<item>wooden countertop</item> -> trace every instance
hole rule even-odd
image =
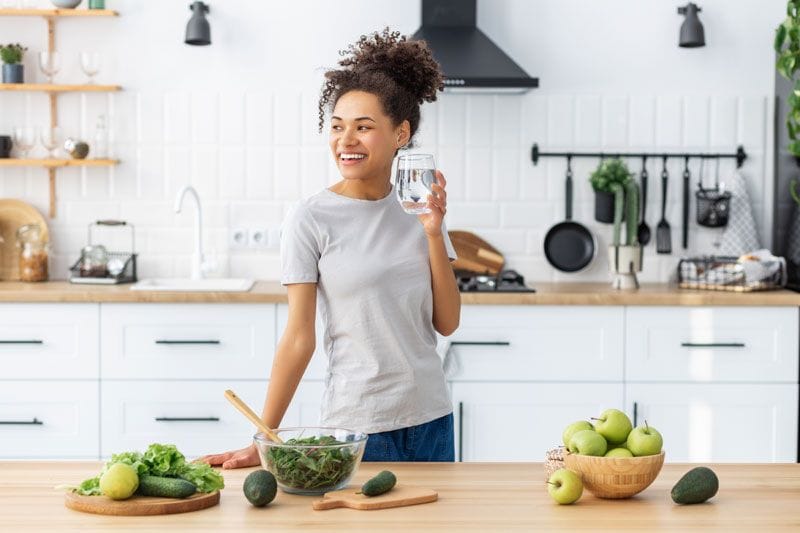
[[[101,462],[0,462],[0,513],[3,529],[9,531],[227,531],[354,531],[443,531],[576,530],[581,529],[602,530],[675,531],[681,529],[761,531],[800,531],[800,464],[732,465],[711,465],[720,478],[720,491],[708,504],[676,506],[668,496],[672,486],[692,465],[666,464],[654,485],[630,500],[600,500],[585,492],[578,504],[561,507],[551,500],[545,488],[542,463],[363,463],[351,486],[357,486],[380,470],[391,469],[402,483],[436,489],[440,495],[437,502],[415,506],[375,511],[343,509],[315,511],[310,508],[313,497],[289,495],[279,491],[275,500],[265,508],[252,508],[242,494],[242,481],[252,469],[224,471],[226,486],[219,506],[187,514],[145,517],[109,517],[86,514],[64,508],[63,494],[53,489],[56,484],[75,484],[99,471]]]
[[[643,284],[638,291],[619,291],[611,289],[610,283],[533,283],[536,293],[462,293],[462,303],[478,305],[612,305],[679,306],[800,306],[800,293],[785,290],[742,293],[690,290],[682,290],[666,284]],[[177,303],[286,303],[286,290],[276,281],[258,281],[249,292],[190,292],[130,291],[130,285],[109,286],[72,284],[63,280],[40,283],[0,282],[0,302],[95,302],[142,303],[146,302]]]

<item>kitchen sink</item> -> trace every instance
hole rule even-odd
[[[241,278],[211,278],[201,279],[179,278],[155,278],[151,279],[145,279],[138,282],[131,286],[131,290],[144,291],[206,291],[211,292],[215,291],[226,292],[244,292],[250,290],[254,283],[254,280]]]

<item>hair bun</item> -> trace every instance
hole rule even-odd
[[[444,86],[440,68],[425,41],[409,40],[398,31],[392,31],[387,27],[383,31],[361,36],[359,40],[340,53],[344,58],[339,61],[340,65],[357,72],[378,71],[388,76],[410,93],[419,104],[436,101],[437,94]]]

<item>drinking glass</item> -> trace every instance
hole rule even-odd
[[[94,84],[94,76],[100,71],[100,54],[97,52],[81,52],[80,57],[82,71],[89,77],[88,84]]]
[[[431,212],[427,205],[427,197],[431,192],[431,186],[435,180],[435,166],[433,154],[403,154],[398,157],[395,184],[398,200],[406,213],[411,214],[423,214]]]
[[[15,146],[20,150],[22,159],[27,159],[28,153],[35,145],[37,138],[36,129],[31,126],[22,126],[14,128],[14,137],[13,141]]]
[[[62,130],[57,126],[52,128],[48,127],[42,129],[40,138],[43,146],[48,150],[48,158],[52,159],[55,157],[54,153],[55,149],[59,147],[63,141]]]
[[[60,70],[60,57],[58,52],[43,51],[38,54],[40,70],[48,77],[48,83],[52,84],[54,75]]]

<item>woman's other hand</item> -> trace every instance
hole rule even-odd
[[[432,211],[429,213],[421,214],[417,216],[423,226],[426,236],[431,237],[441,236],[442,230],[442,223],[446,210],[447,202],[446,181],[442,173],[438,170],[435,170],[436,182],[431,185],[431,194],[428,195],[427,202],[427,207]]]
[[[231,451],[219,454],[207,455],[197,459],[196,461],[205,463],[211,466],[222,466],[223,469],[231,469],[258,466],[260,462],[257,449],[254,443],[249,446],[239,450]]]

